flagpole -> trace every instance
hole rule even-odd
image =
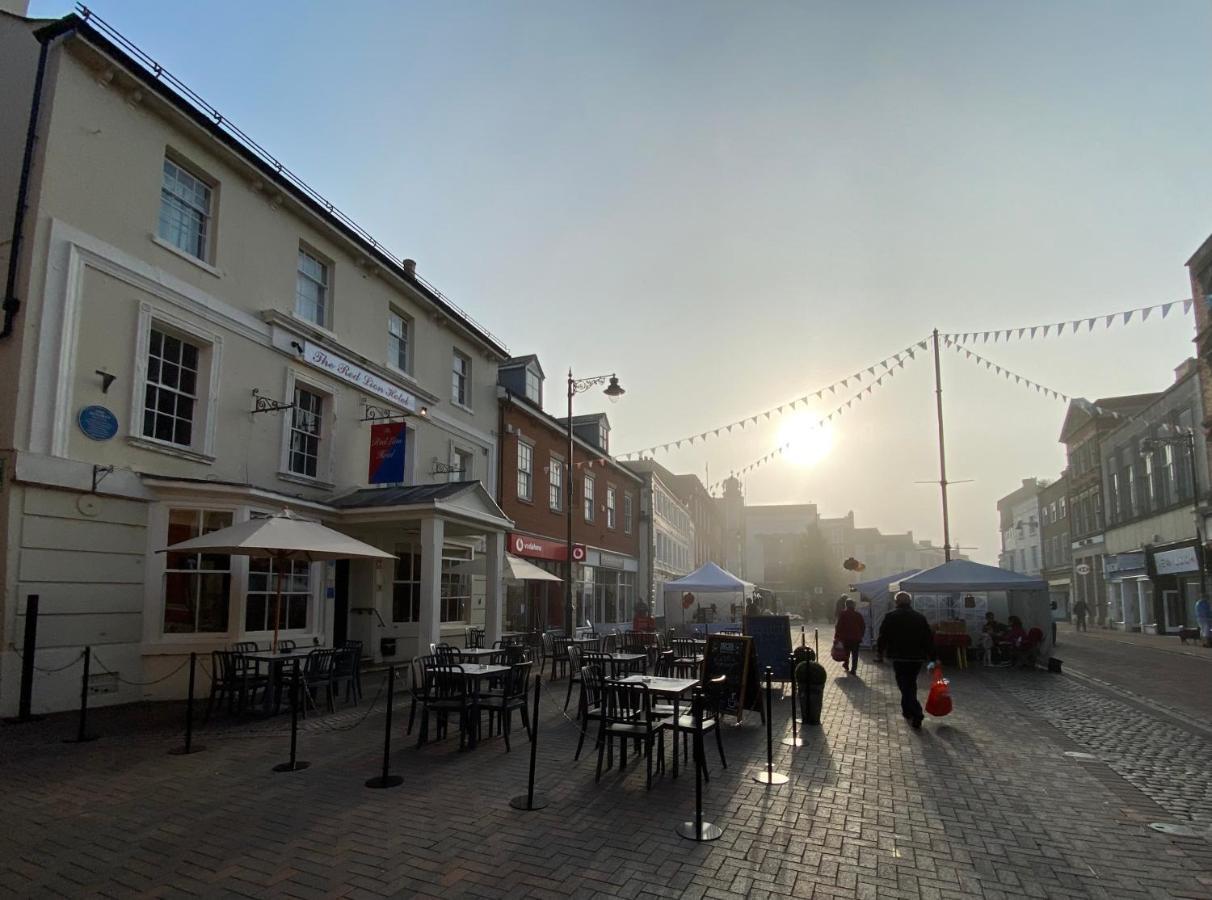
[[[944,430],[939,341],[939,332],[936,327],[932,332],[936,389],[936,403],[938,427],[938,439],[942,509],[945,562],[951,562],[951,549],[949,533],[949,513],[948,504]]]

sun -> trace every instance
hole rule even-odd
[[[812,466],[824,460],[831,451],[833,444],[833,433],[830,424],[821,424],[817,417],[807,412],[797,412],[782,423],[778,435],[777,442],[780,447],[785,447],[782,456],[787,461],[800,466]]]

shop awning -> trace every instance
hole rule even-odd
[[[563,582],[561,578],[533,564],[526,560],[511,554],[505,554],[505,565],[507,572],[507,577],[521,581],[540,581]]]

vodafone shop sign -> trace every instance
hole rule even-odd
[[[509,537],[509,551],[517,556],[559,561],[566,561],[566,543],[512,532]],[[581,544],[573,544],[573,561],[578,562],[584,562],[586,554],[586,547]]]

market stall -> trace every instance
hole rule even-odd
[[[754,585],[741,579],[712,562],[708,562],[687,575],[664,584],[665,595],[674,594],[682,613],[680,624],[683,628],[696,620],[696,613],[701,609],[705,611],[715,605],[717,612],[714,623],[704,622],[704,630],[711,631],[728,627],[730,617],[718,613],[719,608],[728,609],[733,603],[742,608],[754,590]],[[667,626],[678,620],[668,612],[671,608],[667,598],[666,607],[667,613],[666,620]],[[700,595],[712,595],[702,599]]]

